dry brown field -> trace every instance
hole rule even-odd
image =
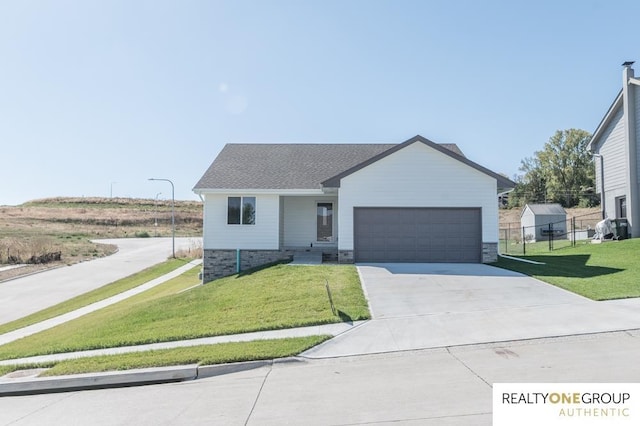
[[[115,250],[114,246],[92,243],[93,239],[137,237],[171,236],[171,201],[147,199],[81,197],[83,198],[52,198],[31,201],[18,206],[0,206],[0,269],[12,263],[29,263],[29,266],[0,272],[0,281],[39,270],[88,260],[112,254]],[[175,214],[176,236],[202,236],[202,203],[194,201],[175,201]],[[47,257],[55,259],[58,252],[61,259],[42,263]]]

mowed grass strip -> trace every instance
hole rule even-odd
[[[291,338],[262,340],[247,342],[238,342],[149,351],[124,354],[82,358],[54,363],[49,363],[15,366],[0,366],[0,376],[15,371],[30,368],[51,368],[40,375],[43,376],[54,376],[97,372],[116,371],[142,368],[161,367],[193,364],[210,365],[248,361],[265,360],[294,356],[329,339],[327,335]]]
[[[640,263],[637,258],[640,251],[640,239],[629,240],[607,242],[600,244],[583,244],[573,248],[566,248],[550,252],[524,256],[519,257],[545,263],[544,265],[537,265],[501,258],[493,265],[520,272],[594,300],[604,300],[640,297]]]
[[[295,266],[277,265],[269,268],[224,278],[176,295],[177,290],[197,284],[197,268],[142,294],[52,329],[0,346],[0,359],[9,359],[37,355],[188,339],[339,322],[343,320],[359,320],[369,318],[368,306],[363,294],[355,267],[350,265]],[[325,278],[330,282],[333,300],[340,317],[333,315],[325,287]]]
[[[188,263],[191,259],[172,259],[148,268],[140,272],[116,281],[53,306],[30,315],[11,322],[0,325],[0,334],[2,334],[28,326],[72,311],[105,299],[136,287],[170,272]]]

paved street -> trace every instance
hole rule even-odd
[[[104,243],[117,245],[119,250],[113,255],[91,261],[63,267],[45,272],[5,282],[0,284],[0,324],[20,318],[132,274],[165,260],[171,255],[172,242],[170,238],[134,238],[128,239],[99,240]],[[176,250],[183,248],[188,249],[199,238],[176,238]]]
[[[377,424],[438,425],[491,425],[491,384],[498,382],[640,382],[640,331],[632,331],[505,343],[455,347],[279,364],[254,370],[188,382],[140,387],[0,398],[0,425],[24,426],[37,425],[184,425],[278,425],[285,424],[332,425]]]

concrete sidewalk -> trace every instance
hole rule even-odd
[[[278,362],[297,361],[294,359],[254,361],[206,366],[197,365],[151,368],[100,373],[90,373],[65,376],[37,377],[44,369],[22,370],[0,377],[0,396],[24,395],[112,387],[118,387],[181,381],[232,373],[257,368]],[[0,361],[0,365],[18,365],[61,361],[79,358],[106,355],[114,355],[126,353],[223,343],[324,335],[337,336],[364,323],[362,322],[342,323],[240,334],[143,345],[48,355]]]
[[[258,340],[277,339],[323,335],[337,336],[362,325],[364,321],[349,323],[338,323],[304,327],[237,334],[168,342],[101,349],[66,353],[61,353],[0,361],[0,365],[14,365],[56,362],[73,359],[107,355],[114,355],[127,353],[195,346],[235,342],[245,342]]]

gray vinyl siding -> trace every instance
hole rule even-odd
[[[615,197],[625,195],[626,187],[626,172],[628,165],[626,158],[627,148],[625,145],[625,128],[622,108],[618,108],[614,116],[602,135],[601,139],[602,141],[598,150],[604,159],[604,176],[606,200],[605,199],[607,217],[615,218]],[[600,187],[600,160],[595,160],[598,189]]]

